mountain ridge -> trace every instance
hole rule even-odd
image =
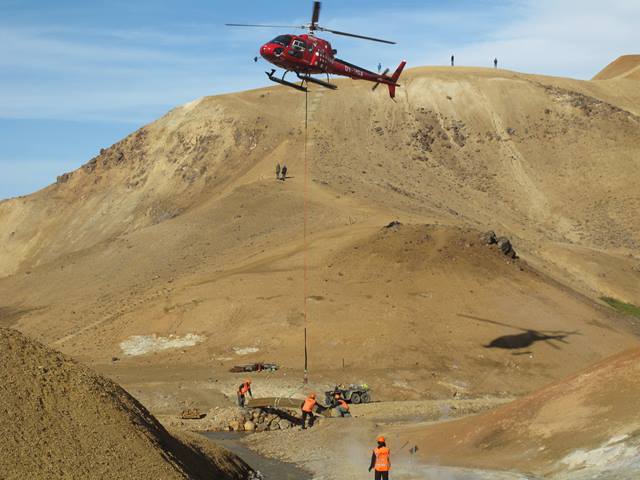
[[[308,264],[309,331],[315,346],[311,357],[320,371],[330,372],[345,356],[360,376],[379,379],[383,398],[413,398],[426,388],[435,396],[451,394],[451,381],[467,387],[469,394],[500,393],[502,379],[508,378],[505,392],[521,394],[636,342],[637,325],[596,302],[603,295],[640,304],[640,241],[638,174],[640,92],[632,86],[529,75],[493,69],[426,67],[406,71],[395,103],[361,83],[338,79],[339,90],[309,92],[309,129],[304,137],[304,96],[281,86],[201,99],[175,109],[110,148],[78,170],[32,196],[0,203],[0,305],[0,321],[101,368],[111,368],[110,358],[123,356],[121,344],[134,338],[203,337],[202,342],[182,350],[168,350],[122,360],[122,368],[152,368],[152,364],[218,364],[225,368],[247,350],[247,362],[273,356],[293,370],[299,369],[299,342],[304,325],[303,269]],[[569,344],[532,341],[531,362],[507,349],[485,349],[493,340],[529,332],[563,331]],[[389,345],[397,352],[395,374],[417,378],[401,388],[390,387],[372,355]],[[478,238],[487,229],[510,239],[521,260],[500,257]],[[288,164],[290,177],[284,182],[275,180],[275,163]],[[500,372],[481,385],[476,378],[488,365]],[[382,335],[365,344],[360,337],[376,327]],[[305,188],[305,137],[309,180]],[[382,228],[399,219],[399,229]],[[459,360],[454,352],[468,352]]]

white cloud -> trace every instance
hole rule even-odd
[[[76,120],[118,120],[142,122],[150,121],[171,107],[197,97],[252,86],[250,69],[255,67],[248,56],[241,64],[224,49],[207,48],[210,44],[205,43],[200,31],[168,34],[151,31],[88,31],[63,27],[0,27],[0,69],[7,74],[0,76],[0,118],[54,118]]]
[[[151,120],[173,106],[201,96],[266,85],[263,63],[255,64],[251,61],[260,44],[280,32],[276,29],[231,29],[218,25],[194,24],[180,26],[169,31],[137,28],[131,29],[97,30],[51,25],[40,27],[0,26],[0,117],[126,120],[140,122]],[[503,67],[526,72],[589,78],[616,57],[640,48],[640,0],[613,0],[609,2],[590,0],[507,0],[497,2],[479,2],[473,7],[451,2],[439,7],[403,9],[394,8],[361,10],[352,15],[341,15],[338,7],[323,10],[322,23],[332,28],[397,40],[399,45],[390,46],[330,35],[326,35],[345,60],[371,68],[380,61],[393,68],[402,59],[407,59],[410,66],[446,64],[451,53],[455,53],[459,65],[490,65],[496,55]],[[297,19],[282,18],[277,21],[294,24],[309,21],[296,12]]]
[[[502,2],[479,2],[475,8],[448,5],[437,9],[368,11],[348,18],[326,17],[325,22],[337,29],[377,36],[397,41],[398,45],[392,47],[336,37],[330,38],[347,60],[371,66],[380,60],[393,67],[399,58],[406,58],[411,66],[448,64],[450,54],[455,53],[458,65],[477,66],[491,66],[494,57],[498,57],[505,68],[527,72],[589,79],[611,61],[623,54],[640,53],[640,0],[612,0],[608,2],[592,0],[509,0]]]
[[[520,17],[497,28],[481,41],[464,42],[452,48],[459,62],[468,65],[489,65],[494,56],[498,57],[505,68],[533,73],[567,76],[586,79],[590,78],[611,61],[621,55],[640,50],[640,1],[619,0],[608,2],[589,0],[522,0],[514,2],[513,6]],[[425,56],[426,62],[434,62],[441,58],[443,51],[438,55]]]

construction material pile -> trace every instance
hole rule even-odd
[[[266,408],[264,409],[254,409],[240,410],[234,418],[229,423],[227,427],[227,431],[237,431],[256,432],[280,430],[285,430],[296,426],[300,426],[300,421],[293,411]]]
[[[29,339],[15,330],[0,328],[0,432],[0,475],[3,479],[80,478],[86,479],[123,478],[202,479],[206,478],[229,479],[246,478],[249,470],[247,466],[231,454],[190,436],[179,439],[173,436],[137,401],[119,386],[66,356]]]
[[[184,415],[194,409],[185,410],[179,416],[164,416],[160,419],[165,426],[183,431],[214,432],[226,431],[243,432],[258,432],[290,429],[297,426],[301,426],[299,402],[282,399],[284,403],[295,403],[297,408],[282,405],[275,407],[271,404],[246,408],[240,408],[233,406],[211,409],[206,414],[198,412],[198,415]],[[331,410],[327,410],[319,414],[327,416]]]

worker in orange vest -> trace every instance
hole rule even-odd
[[[332,406],[340,417],[351,417],[349,406],[347,402],[342,398],[340,393],[335,393],[333,402]]]
[[[315,393],[310,393],[305,400],[302,406],[302,429],[306,429],[306,421],[309,417],[308,427],[312,427],[315,421],[315,417],[313,411],[315,407],[320,411],[324,410],[324,407],[317,402]]]
[[[245,399],[247,393],[253,398],[251,388],[251,379],[246,379],[238,388],[237,395],[238,407],[245,407]]]
[[[375,480],[389,480],[389,472],[391,468],[390,457],[390,450],[386,445],[385,439],[382,435],[377,438],[377,446],[373,451],[369,471],[373,469],[375,470]]]

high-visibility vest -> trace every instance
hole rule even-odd
[[[248,382],[244,382],[241,386],[239,390],[239,393],[243,395],[247,393],[250,389],[250,385]]]
[[[305,412],[309,413],[313,411],[313,408],[316,404],[316,400],[314,398],[308,397],[305,401],[302,407],[302,411]]]
[[[379,447],[374,449],[374,453],[376,457],[375,467],[375,471],[381,471],[379,472],[388,471],[391,469],[390,460],[390,451],[388,447]]]
[[[349,411],[349,407],[348,403],[344,400],[342,399],[338,399],[338,401],[339,405],[348,411]]]

